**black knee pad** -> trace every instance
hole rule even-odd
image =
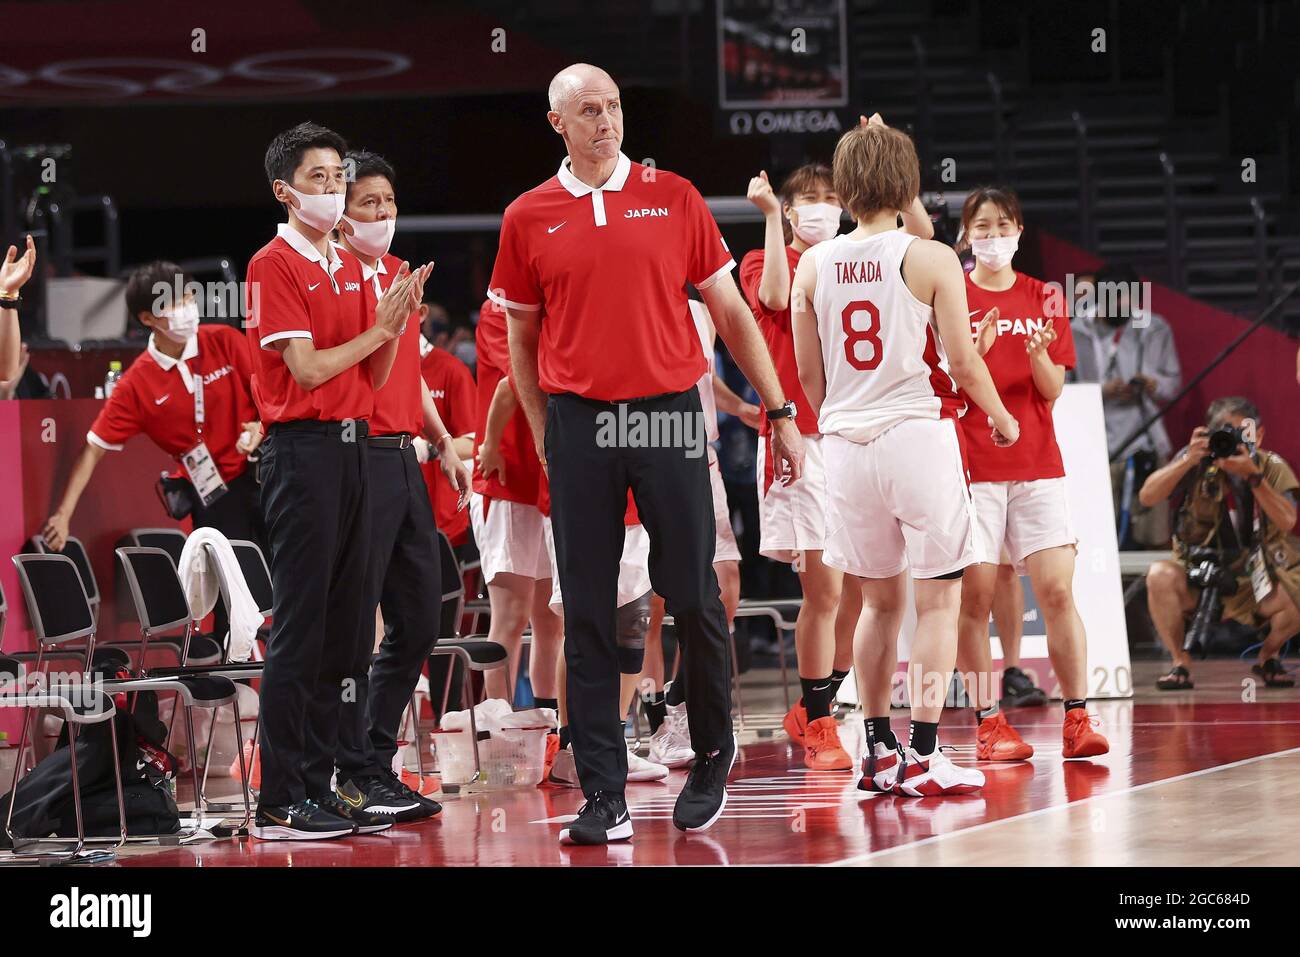
[[[647,593],[617,609],[617,653],[620,673],[630,675],[639,674],[643,666],[645,650],[645,642],[651,611],[651,593]]]

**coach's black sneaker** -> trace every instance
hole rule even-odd
[[[1000,705],[1005,708],[1030,707],[1040,707],[1046,705],[1047,697],[1043,690],[1035,686],[1032,680],[1024,671],[1015,667],[1007,667],[1003,673],[1003,694]]]
[[[346,817],[356,825],[358,834],[375,833],[389,829],[397,822],[395,813],[383,811],[370,806],[368,795],[353,784],[341,782],[337,784],[334,794],[318,799],[321,805],[332,812]]]
[[[356,825],[346,817],[335,813],[312,800],[305,800],[289,806],[258,805],[251,832],[254,837],[265,840],[321,840],[349,836],[357,832]]]
[[[442,811],[442,804],[422,794],[407,785],[395,774],[390,770],[380,774],[379,779],[383,786],[389,791],[404,801],[413,802],[419,806],[415,811],[404,812],[399,816],[398,821],[426,819],[437,816]]]
[[[702,831],[711,826],[722,813],[727,799],[726,782],[737,756],[738,746],[734,732],[721,750],[703,756],[698,756],[688,776],[687,781],[676,802],[673,814],[673,823],[680,831]]]
[[[576,820],[562,829],[559,836],[561,844],[590,845],[599,845],[631,838],[633,834],[633,827],[623,795],[599,790],[589,798],[580,809]]]

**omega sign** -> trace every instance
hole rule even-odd
[[[794,134],[832,132],[841,132],[842,124],[836,112],[829,110],[805,109],[787,110],[736,111],[730,114],[729,121],[730,132],[734,135],[767,135],[789,133]]]
[[[130,57],[108,57],[58,61],[28,72],[0,63],[0,97],[31,99],[131,98],[146,95],[215,96],[284,95],[315,93],[347,83],[356,83],[406,72],[413,63],[408,57],[390,50],[328,49],[273,51],[241,58],[224,67],[171,59]]]

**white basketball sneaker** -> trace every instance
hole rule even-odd
[[[909,746],[904,752],[899,775],[895,788],[897,793],[915,797],[926,797],[972,793],[985,785],[985,776],[979,770],[957,766],[937,749],[930,755],[921,755]]]
[[[895,789],[902,756],[899,750],[878,742],[870,747],[862,761],[862,775],[857,783],[857,788],[863,791],[888,793]]]
[[[696,757],[690,742],[686,705],[666,706],[666,716],[664,721],[650,739],[649,759],[670,769],[689,765]]]
[[[574,757],[571,746],[557,751],[547,780],[552,784],[565,787],[578,788],[579,784]]]
[[[631,782],[640,782],[661,781],[669,775],[669,768],[661,764],[652,762],[642,758],[629,747],[627,753],[628,771],[626,781]]]

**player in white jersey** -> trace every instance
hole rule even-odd
[[[726,491],[713,443],[719,440],[717,417],[719,409],[737,416],[750,427],[758,428],[761,409],[737,396],[716,373],[714,366],[716,331],[704,302],[693,299],[688,303],[709,367],[697,382],[704,422],[715,518],[715,552],[713,564],[718,581],[734,654],[734,619],[740,596],[740,554],[732,526]],[[644,670],[641,676],[642,700],[651,732],[650,761],[673,768],[690,763],[695,756],[690,744],[683,684],[675,681],[666,693],[662,644],[663,600],[654,595],[649,629],[646,636]]]
[[[858,222],[855,231],[817,245],[799,262],[793,297],[793,332],[801,385],[819,417],[827,475],[827,540],[823,561],[862,579],[863,610],[855,637],[855,661],[871,740],[858,788],[923,796],[969,792],[984,785],[982,772],[954,765],[938,748],[937,729],[955,660],[962,570],[982,557],[955,421],[962,410],[957,385],[987,414],[998,445],[1011,445],[1020,429],[1001,401],[970,335],[963,273],[955,253],[942,243],[919,239],[897,229],[897,216],[919,192],[919,165],[911,138],[874,120],[845,134],[836,147],[832,172],[835,191]],[[889,727],[890,694],[908,574],[913,578],[917,620],[907,679],[912,721],[908,747],[901,748]]]

